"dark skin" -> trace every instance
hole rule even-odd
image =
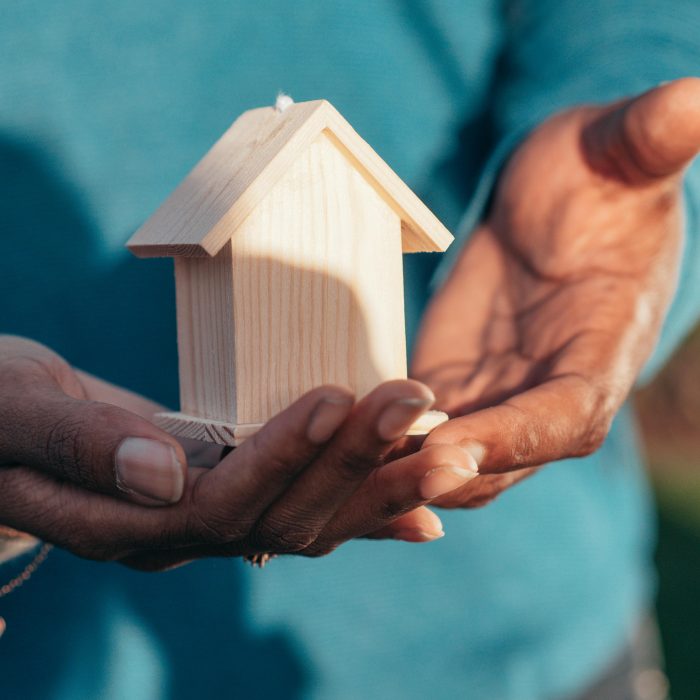
[[[676,281],[682,238],[682,174],[700,148],[700,79],[683,79],[617,105],[577,108],[549,119],[518,147],[501,176],[489,216],[462,251],[455,269],[428,309],[415,350],[412,381],[390,382],[358,403],[342,387],[321,387],[300,400],[209,471],[193,465],[216,463],[211,450],[180,445],[147,420],[158,407],[141,398],[76,371],[47,349],[22,339],[0,339],[0,521],[92,558],[113,560],[155,571],[206,555],[240,556],[268,552],[319,556],[354,536],[389,537],[422,543],[440,536],[439,520],[424,505],[471,509],[485,504],[547,462],[589,454],[599,446],[656,342]],[[133,434],[169,443],[189,466],[178,502],[160,509],[117,490],[112,466],[118,438]],[[406,426],[432,403],[431,388],[452,419],[432,432],[421,446],[400,438],[401,425],[383,420],[388,406],[398,401],[404,408]],[[308,424],[323,397],[348,404],[331,434],[319,443],[309,440]]]
[[[464,248],[446,284],[433,299],[422,325],[413,362],[413,375],[434,389],[438,405],[453,418],[433,432],[424,443],[424,449],[441,443],[466,446],[478,457],[480,477],[436,501],[436,505],[451,508],[481,507],[549,461],[589,454],[600,446],[656,342],[677,282],[683,227],[682,175],[700,148],[700,79],[690,78],[667,84],[634,99],[607,106],[574,108],[545,122],[521,144],[502,173],[489,215]]]
[[[0,523],[31,534],[90,559],[118,561],[143,570],[162,570],[206,556],[249,556],[267,552],[321,556],[345,541],[372,533],[412,542],[425,542],[442,536],[441,522],[425,505],[434,497],[475,476],[467,453],[448,445],[406,456],[379,468],[404,430],[434,402],[429,389],[413,380],[387,382],[357,403],[346,388],[331,386],[315,388],[269,422],[259,433],[220,461],[221,447],[192,442],[181,444],[147,420],[162,407],[77,370],[42,345],[20,338],[0,337]],[[124,439],[137,437],[168,445],[177,453],[184,472],[181,489],[168,503],[158,504],[118,488],[114,472],[117,452]],[[393,529],[390,523],[412,510],[412,522]],[[320,429],[316,418],[325,416]]]

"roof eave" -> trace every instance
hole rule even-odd
[[[134,255],[139,258],[176,257],[212,257],[219,251],[213,252],[209,252],[203,245],[197,244],[151,244],[127,243],[128,250]]]
[[[277,182],[298,155],[322,132],[327,133],[356,169],[362,174],[402,220],[402,252],[442,252],[449,246],[454,238],[440,221],[403,181],[359,135],[334,107],[325,100],[294,104],[290,109],[297,109],[296,126],[283,140],[278,151],[268,157],[267,163],[232,204],[199,240],[155,240],[148,228],[163,211],[168,212],[169,203],[186,181],[132,237],[126,246],[137,257],[213,257],[220,251],[243,221]],[[253,118],[254,113],[269,112],[269,107],[244,113],[237,121]],[[200,161],[188,178],[202,166]]]

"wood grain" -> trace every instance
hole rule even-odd
[[[234,319],[236,331],[236,411],[240,423],[262,423],[314,387],[326,383],[346,385],[360,398],[382,381],[406,376],[406,361],[400,219],[323,132],[304,152],[232,237]]]
[[[359,399],[383,381],[407,377],[401,252],[445,250],[453,238],[431,212],[327,101],[294,104],[279,113],[270,107],[246,112],[235,122],[152,217],[133,236],[127,246],[138,256],[175,256],[181,413],[158,414],[158,423],[174,434],[226,444],[237,444],[310,389],[325,383],[349,386]],[[412,434],[422,434],[447,417],[433,412],[417,421]]]
[[[355,131],[329,102],[320,100],[294,104],[281,113],[271,108],[254,109],[241,115],[148,221],[133,235],[127,245],[139,257],[168,256],[212,256],[217,254],[232,235],[288,170],[296,159],[324,132],[337,142],[353,165],[398,215],[402,223],[404,252],[444,251],[453,239],[450,233],[411,190]]]
[[[237,424],[194,417],[181,413],[170,412],[156,414],[154,421],[158,426],[175,436],[199,440],[222,445],[238,446],[262,428],[264,424]],[[429,411],[414,422],[405,435],[424,435],[448,419],[447,414],[439,411]]]
[[[201,418],[178,412],[165,412],[154,415],[154,423],[167,432],[178,437],[189,438],[222,445],[238,446],[246,439],[254,434],[261,428],[263,424],[245,425],[240,425],[223,421]]]
[[[232,422],[236,422],[235,333],[233,310],[233,271],[231,261],[231,246],[230,241],[215,258],[175,258],[179,369],[181,410],[190,415]]]

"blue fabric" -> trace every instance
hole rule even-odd
[[[136,261],[121,246],[241,110],[271,102],[280,87],[300,99],[327,97],[452,229],[477,191],[462,239],[479,216],[501,161],[493,149],[516,140],[552,111],[581,101],[610,99],[698,69],[700,6],[696,0],[676,0],[660,8],[653,0],[544,0],[502,3],[495,0],[373,1],[337,2],[258,0],[253,4],[175,0],[3,2],[0,29],[0,190],[3,253],[0,257],[0,329],[45,341],[78,366],[174,405],[178,397],[171,261]],[[589,459],[554,464],[481,511],[445,513],[446,538],[428,546],[356,542],[323,560],[281,559],[260,573],[233,561],[205,561],[163,575],[148,575],[55,552],[32,582],[0,603],[9,626],[0,648],[1,696],[46,700],[265,697],[273,698],[444,697],[523,700],[558,697],[583,687],[617,651],[653,593],[653,520],[630,413],[625,408],[601,451]],[[688,228],[681,286],[650,372],[660,364],[698,316],[700,269],[698,230],[700,175],[696,167],[687,178]],[[416,255],[406,259],[407,323],[412,339],[439,257]]]

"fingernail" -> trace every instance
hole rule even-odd
[[[339,397],[325,397],[318,403],[311,416],[307,430],[307,437],[313,444],[322,444],[326,442],[330,439],[350,413],[354,400],[350,397]]]
[[[393,539],[409,542],[419,543],[433,541],[441,538],[445,535],[444,531],[435,532],[422,530],[402,530],[394,534]]]
[[[436,498],[452,491],[467,483],[477,476],[478,472],[475,464],[473,468],[465,468],[455,465],[448,465],[446,466],[433,469],[426,473],[421,482],[419,488],[421,496],[426,499],[431,499]]]
[[[116,453],[116,482],[119,489],[127,493],[136,494],[163,503],[174,503],[180,500],[184,489],[184,476],[183,467],[173,447],[164,443],[144,438],[126,438],[120,445]]]
[[[423,526],[420,529],[425,532],[431,532],[440,534],[440,536],[444,535],[442,521],[436,513],[428,508],[424,508],[423,511],[428,522],[424,522]]]
[[[468,453],[474,460],[477,470],[482,463],[486,453],[485,447],[480,443],[473,441],[469,441],[460,443],[460,447]]]
[[[396,440],[403,436],[417,418],[430,408],[434,400],[426,398],[403,398],[391,402],[384,410],[379,419],[377,430],[380,438],[388,442]]]

